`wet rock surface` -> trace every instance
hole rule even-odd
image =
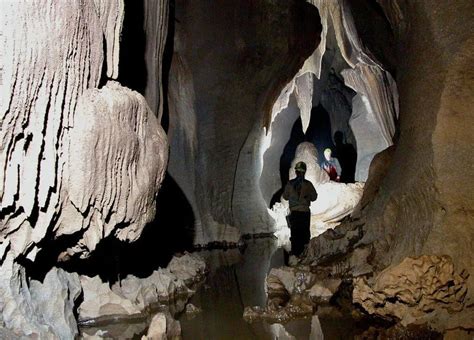
[[[335,293],[337,292],[342,281],[338,278],[332,278],[326,273],[321,272],[317,273],[311,272],[309,267],[282,267],[272,269],[269,273],[266,279],[266,286],[267,300],[266,307],[246,307],[243,316],[246,321],[253,322],[256,320],[263,320],[274,323],[284,323],[299,318],[311,316],[318,304],[327,304]]]

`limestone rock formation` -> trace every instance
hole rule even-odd
[[[0,269],[0,317],[3,325],[16,337],[26,336],[31,337],[69,339],[74,337],[78,332],[74,312],[75,301],[81,292],[78,275],[67,273],[60,269],[54,268],[47,274],[42,282],[34,280],[28,281],[24,269],[14,262],[11,254],[8,254]]]
[[[81,282],[84,292],[84,300],[79,308],[79,319],[83,321],[95,319],[100,317],[127,316],[142,312],[145,308],[157,303],[170,303],[179,298],[188,299],[194,292],[193,285],[201,280],[206,270],[206,263],[196,255],[186,254],[180,257],[174,257],[167,268],[161,268],[155,271],[148,277],[140,278],[130,275],[115,284],[110,288],[108,284],[101,282],[99,277],[90,278],[85,276],[81,276]]]
[[[449,255],[457,269],[466,269],[470,275],[466,282],[468,288],[465,301],[473,301],[474,271],[471,241],[474,237],[473,230],[474,220],[471,211],[474,188],[468,178],[472,178],[472,154],[469,150],[473,142],[471,109],[474,98],[472,90],[473,78],[470,65],[474,59],[472,48],[474,25],[472,18],[474,7],[472,1],[461,0],[449,4],[422,0],[418,2],[394,1],[393,6],[384,6],[388,18],[403,18],[393,29],[399,36],[398,54],[403,56],[397,66],[397,83],[400,93],[400,135],[389,170],[381,183],[376,197],[364,210],[364,236],[361,243],[374,245],[373,264],[381,270],[408,257],[416,257],[424,254]],[[467,326],[460,318],[463,313],[473,313],[468,302],[458,318],[451,315],[452,327]],[[371,22],[357,22],[367,31],[376,29]],[[463,165],[454,167],[455,159],[459,159]],[[434,73],[430,72],[434,68],[439,70]]]
[[[327,74],[334,65],[327,65],[327,70],[323,71],[323,57],[334,47],[338,49],[345,64],[341,74],[344,79],[345,85],[353,89],[356,93],[352,103],[352,115],[350,119],[350,126],[357,142],[357,168],[355,177],[357,181],[365,182],[367,178],[369,165],[374,155],[393,144],[392,138],[395,133],[395,122],[398,117],[398,91],[393,77],[364,45],[355,25],[350,2],[344,0],[334,1],[307,0],[319,10],[323,27],[320,45],[306,61],[304,65],[294,78],[281,93],[273,108],[272,117],[277,116],[288,104],[288,99],[293,91],[305,93],[304,83],[302,89],[298,88],[298,79],[307,79],[310,75],[314,75],[321,81],[327,82]],[[321,92],[316,81],[316,87],[313,98],[309,98],[303,103],[305,95],[299,99],[298,104],[303,122],[307,122],[307,106],[316,106],[321,99]],[[331,46],[330,34],[333,29],[335,34],[335,46]],[[339,124],[333,116],[331,120],[334,129]],[[307,124],[303,124],[303,131],[306,131]]]
[[[30,292],[32,301],[35,307],[34,314],[42,317],[45,323],[49,325],[53,330],[53,334],[57,335],[60,339],[66,339],[74,337],[77,332],[77,326],[74,313],[76,301],[82,291],[79,280],[78,275],[68,273],[60,269],[54,268],[47,273],[42,283],[35,280],[30,281]]]
[[[369,173],[368,180],[365,184],[363,194],[358,204],[354,210],[352,214],[353,217],[356,216],[360,217],[362,211],[366,208],[369,203],[373,202],[378,193],[381,184],[388,172],[392,163],[393,156],[395,149],[394,145],[390,147],[374,156],[369,168]]]
[[[294,159],[291,164],[289,176],[290,180],[296,177],[295,173],[294,168],[297,163],[301,161],[305,162],[307,166],[307,170],[305,176],[306,179],[313,183],[313,184],[317,190],[321,184],[329,182],[329,177],[325,171],[320,168],[320,158],[317,150],[313,143],[308,142],[304,142],[297,146]]]
[[[156,115],[160,122],[163,114],[164,100],[163,87],[161,85],[163,74],[163,63],[165,46],[168,33],[169,7],[169,0],[159,0],[155,1],[143,1],[143,13],[144,18],[143,27],[145,34],[145,50],[146,78],[147,80],[143,95],[151,109]],[[151,40],[149,37],[153,37]]]
[[[0,2],[0,40],[2,44],[0,56],[0,144],[0,216],[0,263],[2,272],[2,298],[10,303],[0,305],[4,323],[21,334],[39,334],[44,337],[55,336],[71,339],[77,330],[72,320],[70,310],[77,293],[73,281],[65,278],[66,274],[48,274],[46,282],[57,289],[50,293],[42,286],[29,279],[17,261],[24,257],[33,262],[43,243],[68,235],[70,249],[62,249],[61,261],[76,253],[86,257],[104,237],[110,236],[129,241],[137,240],[145,224],[154,216],[155,199],[166,167],[168,150],[167,140],[157,119],[141,95],[110,81],[104,86],[107,79],[117,79],[119,70],[119,45],[124,15],[124,1],[59,2],[49,0]],[[58,310],[39,311],[48,304],[43,299],[49,295],[50,307]],[[161,89],[161,82],[158,78],[154,88]],[[167,21],[163,21],[160,30],[165,30]],[[65,306],[61,306],[57,299],[64,299]],[[34,316],[34,308],[41,317]],[[33,307],[35,303],[43,307]]]
[[[334,236],[328,232],[311,241],[307,258],[302,262],[315,264],[322,263],[335,269],[360,252],[376,273],[409,257],[416,257],[426,254],[450,257],[456,270],[465,269],[470,275],[462,276],[466,291],[463,309],[458,312],[447,312],[444,302],[431,301],[436,312],[432,324],[438,324],[440,330],[460,328],[472,329],[473,259],[470,242],[473,238],[471,206],[473,194],[472,181],[464,179],[472,177],[472,154],[467,151],[473,140],[470,109],[473,98],[472,91],[473,78],[470,65],[473,61],[472,40],[474,7],[472,1],[461,0],[450,3],[424,1],[381,1],[385,16],[375,20],[368,20],[377,11],[365,2],[350,2],[350,7],[359,14],[353,16],[355,26],[364,40],[372,34],[378,39],[382,26],[390,22],[392,35],[397,40],[392,47],[400,59],[392,64],[400,96],[400,118],[396,148],[380,156],[380,164],[374,167],[373,180],[369,180],[367,193],[352,220],[336,228]],[[377,40],[380,48],[377,52],[381,59],[389,60],[383,47],[389,42],[372,38],[371,46]],[[356,94],[353,105],[357,111],[369,102]],[[434,313],[426,312],[423,317],[419,308],[417,319],[429,319]],[[360,68],[358,78],[367,71]],[[357,80],[348,78],[348,82],[356,84]],[[382,106],[373,101],[371,107]],[[424,286],[421,281],[413,285]],[[371,255],[367,258],[364,251]],[[424,279],[420,275],[416,280]]]
[[[69,145],[70,155],[67,161],[67,202],[64,209],[67,213],[62,216],[57,234],[70,234],[86,228],[82,238],[72,252],[92,251],[101,239],[111,234],[121,240],[134,241],[139,237],[145,225],[153,219],[155,214],[155,197],[163,177],[167,162],[166,137],[156,118],[148,107],[143,97],[137,93],[122,87],[117,82],[110,82],[100,90],[88,90],[79,100],[72,126],[69,132]],[[89,162],[81,161],[90,158]]]
[[[459,311],[464,307],[467,290],[466,280],[468,275],[464,272],[458,273],[454,269],[451,258],[444,256],[425,255],[417,258],[406,258],[400,264],[389,267],[376,276],[370,284],[363,277],[354,279],[353,301],[363,307],[369,314],[373,314],[388,318],[398,318],[404,325],[412,323],[425,323],[427,319],[427,314],[436,314],[437,310],[444,309],[451,313]]]
[[[84,297],[82,302],[78,309],[79,315],[79,320],[82,322],[103,316],[129,315],[138,314],[140,310],[134,303],[126,298],[115,293],[110,289],[109,284],[102,281],[98,275],[92,278],[85,276],[81,276],[80,279]]]
[[[163,313],[157,313],[152,319],[146,336],[143,336],[142,339],[147,339],[166,340],[167,338],[166,332],[167,328],[166,322],[167,324],[166,315]]]
[[[176,1],[176,20],[182,23],[175,26],[174,51],[170,79],[170,124],[169,133],[171,148],[170,174],[182,189],[193,208],[195,220],[195,243],[204,244],[214,241],[229,241],[236,244],[242,234],[271,232],[271,220],[266,209],[268,205],[262,195],[259,185],[265,135],[264,127],[269,120],[273,103],[282,89],[300,68],[319,42],[320,25],[317,9],[303,2],[294,0],[282,2],[259,0],[245,4],[229,1],[223,3]]]

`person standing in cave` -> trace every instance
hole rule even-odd
[[[303,252],[305,245],[310,241],[310,203],[316,200],[318,195],[312,183],[304,178],[307,168],[305,162],[298,162],[295,167],[296,178],[289,181],[285,187],[283,195],[283,198],[289,201],[290,214],[288,219],[289,227],[291,231],[291,235],[290,239],[291,243],[291,251],[292,255],[299,256]]]
[[[332,151],[329,147],[324,150],[324,159],[322,163],[321,164],[321,168],[329,175],[330,179],[330,180],[338,182],[340,181],[341,171],[341,167],[339,162],[337,158],[333,157],[332,156]]]

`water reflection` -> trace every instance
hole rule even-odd
[[[266,304],[265,279],[271,268],[283,265],[283,251],[277,248],[276,241],[271,238],[249,240],[243,253],[236,249],[225,251],[206,251],[199,253],[210,266],[210,272],[205,284],[190,301],[203,311],[191,320],[184,317],[180,319],[184,339],[273,339],[270,326],[263,323],[254,323],[250,324],[244,321],[242,316],[245,306],[262,305]]]

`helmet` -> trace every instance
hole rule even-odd
[[[306,163],[302,162],[298,162],[295,166],[295,171],[297,171],[305,173],[307,169]]]
[[[331,154],[332,152],[333,151],[329,148],[326,148],[324,151],[324,153],[330,152]]]

